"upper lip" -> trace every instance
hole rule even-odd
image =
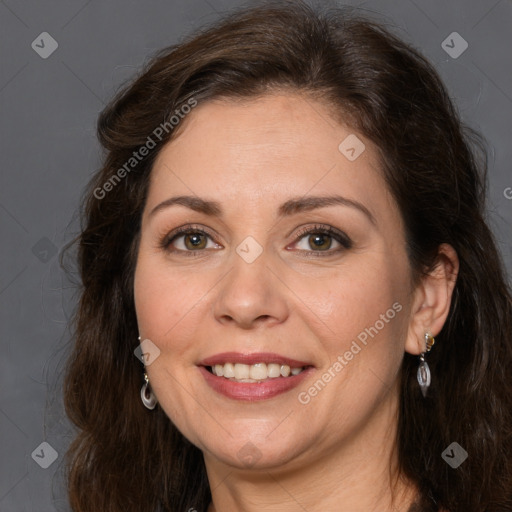
[[[292,368],[297,368],[309,366],[313,366],[310,363],[289,358],[275,353],[262,352],[254,353],[225,352],[223,353],[216,354],[203,360],[199,364],[199,366],[213,366],[217,364],[234,363],[239,363],[249,365],[260,363],[264,363],[268,364],[273,363],[290,366]]]

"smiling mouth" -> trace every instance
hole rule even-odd
[[[272,363],[258,363],[250,365],[241,363],[232,363],[228,362],[223,364],[216,364],[212,366],[204,366],[209,372],[218,377],[223,377],[228,380],[243,383],[253,383],[264,382],[272,379],[292,377],[298,375],[310,366],[292,367],[286,364]]]

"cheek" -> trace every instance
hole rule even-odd
[[[322,326],[328,332],[341,335],[338,339],[346,339],[357,334],[378,322],[378,327],[382,330],[381,314],[385,316],[385,320],[394,319],[397,315],[398,306],[392,307],[395,302],[400,303],[403,296],[403,285],[396,278],[396,271],[383,265],[355,269],[352,265],[347,266],[331,274],[328,279],[318,280],[301,277],[290,286],[303,304],[302,311],[309,316],[312,324]]]
[[[304,322],[311,328],[314,336],[321,341],[321,349],[324,354],[324,372],[327,380],[332,378],[333,384],[329,386],[333,407],[342,410],[346,408],[363,409],[369,404],[374,404],[378,397],[389,389],[399,369],[403,358],[406,328],[408,323],[406,297],[406,280],[400,277],[407,274],[397,271],[396,265],[384,259],[360,258],[357,265],[347,265],[325,281],[298,279],[293,285],[293,289],[307,307],[301,306]]]
[[[205,292],[205,284],[196,276],[188,272],[180,272],[150,258],[141,257],[138,262],[135,274],[134,286],[135,304],[139,328],[142,335],[157,342],[169,336],[170,332],[179,325],[185,325],[194,314],[194,310],[197,309]],[[182,321],[186,318],[187,322]]]
[[[337,418],[344,415],[344,411],[351,410],[353,415],[345,420],[349,429],[351,422],[363,421],[390,389],[400,368],[403,357],[407,320],[407,305],[404,301],[405,296],[400,286],[389,285],[394,281],[392,273],[381,267],[373,273],[352,272],[348,275],[339,276],[328,289],[321,293],[319,289],[305,286],[298,292],[312,308],[303,308],[303,314],[307,315],[306,324],[313,326],[314,335],[321,341],[325,364],[319,377],[326,385],[321,398],[314,404],[315,414],[322,415],[326,410],[339,412]],[[314,402],[317,390],[309,388],[303,390]],[[325,402],[332,404],[324,409]],[[318,387],[323,390],[323,383]]]
[[[146,368],[152,387],[162,407],[171,420],[179,427],[186,429],[182,412],[188,410],[190,395],[182,392],[184,387],[190,390],[190,385],[184,385],[188,380],[188,373],[191,367],[191,357],[190,350],[194,351],[192,342],[197,336],[196,328],[204,317],[204,311],[201,311],[202,299],[205,293],[205,286],[198,277],[188,272],[180,272],[143,253],[137,263],[134,279],[134,291],[137,319],[141,339],[148,339],[156,345],[160,351],[157,359]]]

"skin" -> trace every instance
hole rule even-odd
[[[135,302],[141,339],[151,339],[161,353],[147,369],[150,384],[163,410],[185,436],[203,451],[213,499],[208,511],[326,511],[405,511],[415,498],[416,488],[398,473],[395,441],[399,390],[398,377],[404,353],[420,354],[424,349],[424,332],[439,333],[447,316],[458,267],[457,257],[450,245],[441,246],[438,267],[415,288],[406,252],[402,218],[380,174],[377,147],[357,132],[366,149],[352,162],[337,147],[354,130],[332,119],[329,106],[301,94],[277,93],[242,101],[210,101],[195,107],[180,127],[179,135],[163,148],[155,161],[143,216],[135,279]],[[312,363],[316,370],[299,387],[271,399],[257,402],[242,402],[219,395],[207,385],[197,366],[202,359],[225,351],[272,352]],[[354,357],[306,404],[299,402],[298,393],[306,391],[351,347],[353,340],[397,303],[402,307]],[[277,208],[289,199],[336,194],[358,202],[369,211],[374,221],[355,207],[337,204],[280,217]],[[223,216],[202,214],[180,204],[150,212],[162,202],[180,194],[218,201]],[[308,235],[297,236],[302,227],[316,228],[328,225],[346,234],[353,243],[348,249],[329,236],[320,239],[321,255]],[[165,250],[160,242],[176,228],[189,224],[209,231],[213,237],[199,237],[200,249],[194,249],[190,235],[177,237]],[[249,235],[261,246],[262,253],[250,264],[235,249]],[[256,457],[250,466],[239,454],[244,447]]]

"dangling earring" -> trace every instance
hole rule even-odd
[[[430,369],[425,359],[425,354],[429,352],[433,346],[435,342],[434,338],[429,332],[425,332],[425,336],[426,350],[419,355],[420,363],[417,372],[417,379],[419,383],[423,396],[426,397],[427,391],[431,383],[431,374]]]
[[[157,400],[151,389],[149,385],[149,380],[146,372],[144,372],[144,376],[145,382],[141,389],[141,399],[145,407],[151,410],[154,409],[157,403]]]
[[[148,376],[146,372],[144,372],[144,377],[145,383],[142,385],[140,395],[143,403],[145,407],[152,410],[156,407],[157,401],[156,397],[152,391],[149,382]],[[139,342],[141,338],[140,335],[138,338]]]

